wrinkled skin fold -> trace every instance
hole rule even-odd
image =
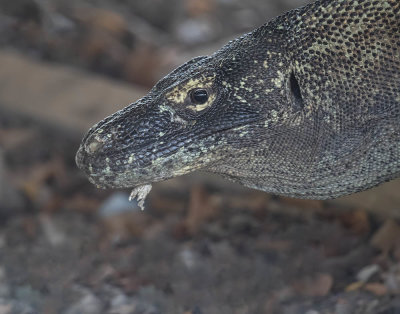
[[[84,138],[76,156],[77,164],[97,186],[107,188],[134,187],[147,185],[198,170],[210,171],[250,187],[278,194],[303,198],[328,199],[360,191],[400,176],[400,2],[396,0],[321,0],[283,15],[229,43],[211,56],[198,57],[184,64],[159,81],[146,96],[93,126]]]

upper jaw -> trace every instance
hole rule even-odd
[[[223,162],[223,156],[214,152],[210,147],[214,147],[225,145],[223,141],[221,142],[221,134],[225,132],[225,138],[232,129],[227,129],[218,131],[201,133],[201,136],[194,137],[190,137],[190,141],[174,141],[173,138],[162,138],[147,145],[135,148],[131,146],[126,150],[122,152],[114,149],[111,154],[103,151],[112,146],[113,141],[106,142],[109,137],[106,132],[98,134],[96,131],[92,132],[81,145],[76,155],[76,162],[79,168],[83,170],[87,175],[92,183],[99,187],[106,188],[128,188],[160,181],[167,179],[200,169],[205,169],[209,166],[218,163]],[[146,153],[153,152],[156,146],[158,150],[153,157],[146,157]],[[131,156],[141,156],[145,156],[144,160],[135,160],[134,157],[130,161]],[[179,142],[176,147],[171,144],[175,142]],[[202,151],[204,147],[208,147],[207,152]],[[179,135],[186,138],[184,133]],[[161,146],[161,142],[166,143]]]
[[[161,145],[155,146],[154,143],[140,148],[136,152],[132,146],[122,154],[121,152],[108,155],[101,150],[109,145],[109,143],[104,144],[98,136],[94,133],[81,144],[76,155],[76,162],[79,168],[85,172],[91,182],[97,186],[103,188],[122,188],[133,187],[165,180],[178,175],[195,170],[196,159],[190,160],[185,158],[191,154],[187,151],[186,141],[181,141],[177,144],[172,144],[177,141],[164,139],[165,145]],[[132,156],[145,156],[142,160],[136,160]],[[150,157],[145,155],[149,152],[154,152]],[[158,147],[159,151],[154,151],[154,147]],[[195,143],[190,144],[195,146]]]

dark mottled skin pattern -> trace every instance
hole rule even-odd
[[[400,0],[322,0],[288,13],[233,41],[211,56],[195,58],[180,67],[158,82],[148,95],[92,127],[84,139],[76,157],[78,166],[86,172],[92,182],[101,187],[131,187],[148,184],[201,169],[219,174],[253,188],[288,196],[321,199],[332,198],[366,189],[400,175]],[[190,96],[194,87],[207,89],[210,99],[204,104],[196,104]]]

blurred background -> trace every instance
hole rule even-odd
[[[83,135],[92,124],[141,97],[154,83],[171,70],[194,56],[212,53],[229,40],[262,24],[284,11],[306,4],[307,0],[130,0],[0,0],[0,314],[20,313],[111,314],[233,314],[400,313],[400,181],[396,180],[369,191],[332,201],[306,201],[274,196],[242,187],[204,173],[198,173],[155,184],[143,212],[128,200],[129,191],[97,190],[75,167],[74,156]]]

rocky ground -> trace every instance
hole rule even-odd
[[[128,203],[128,191],[101,191],[90,185],[74,164],[74,156],[82,131],[90,126],[91,122],[75,124],[66,110],[57,123],[48,123],[52,116],[47,114],[65,99],[30,96],[25,100],[24,78],[30,80],[27,89],[37,77],[45,85],[58,76],[45,76],[41,70],[43,66],[62,73],[59,64],[132,84],[136,91],[150,87],[161,75],[190,56],[214,50],[222,42],[257,25],[291,7],[301,5],[300,1],[173,0],[133,1],[0,0],[0,47],[9,54],[29,59],[19,70],[17,61],[10,71],[18,68],[20,80],[12,80],[0,70],[0,81],[4,87],[0,97],[0,314],[43,313],[92,314],[232,314],[391,314],[400,313],[400,226],[396,212],[400,212],[400,203],[395,201],[398,192],[388,189],[384,200],[373,190],[363,202],[336,202],[304,201],[274,196],[235,185],[216,177],[201,173],[156,184],[147,201],[145,211],[140,211],[135,203]],[[89,95],[111,90],[114,82],[87,86]],[[65,88],[83,76],[76,72],[60,79]],[[60,94],[60,84],[54,84],[54,94]],[[41,111],[27,110],[29,102]],[[68,131],[75,126],[78,130],[75,134]],[[18,102],[25,103],[18,112]],[[7,93],[22,96],[12,98]],[[4,59],[0,52],[0,64]],[[13,99],[13,106],[7,105]]]

